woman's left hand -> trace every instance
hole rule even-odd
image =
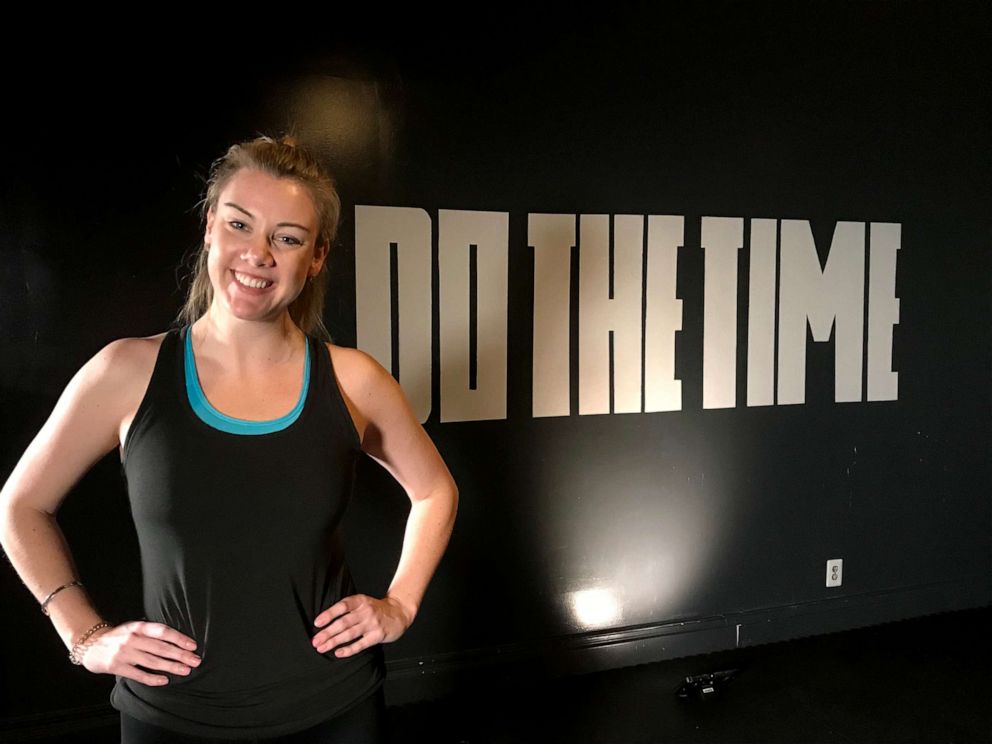
[[[353,655],[377,643],[389,643],[400,638],[413,621],[410,612],[391,596],[381,599],[362,594],[346,596],[319,614],[315,619],[315,627],[325,626],[312,639],[312,644],[318,653],[324,653],[336,647],[353,642],[335,651],[335,657],[345,657]]]

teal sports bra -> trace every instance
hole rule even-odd
[[[258,421],[241,419],[229,416],[219,411],[209,403],[199,383],[192,346],[191,335],[188,324],[185,329],[185,350],[184,359],[186,390],[191,407],[199,418],[211,427],[229,433],[240,435],[256,435],[269,433],[287,428],[297,419],[303,410],[310,385],[311,357],[309,338],[306,344],[306,356],[303,385],[299,399],[295,407],[286,415],[272,420]]]

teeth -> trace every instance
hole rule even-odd
[[[264,288],[270,286],[273,282],[254,279],[241,274],[237,272],[234,272],[235,277],[239,283],[245,286],[253,288]]]

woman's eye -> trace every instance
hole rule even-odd
[[[244,223],[236,220],[233,220],[228,223],[235,229],[240,230],[245,227],[246,227]]]
[[[281,236],[280,240],[282,240],[290,245],[303,245],[302,241],[292,236]]]

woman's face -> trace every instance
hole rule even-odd
[[[207,267],[214,293],[213,304],[239,318],[258,319],[278,317],[300,294],[309,275],[318,273],[326,256],[326,249],[314,250],[317,233],[317,216],[307,188],[296,180],[276,177],[254,169],[241,169],[230,178],[220,194],[216,208],[209,210],[204,240],[208,247]]]

